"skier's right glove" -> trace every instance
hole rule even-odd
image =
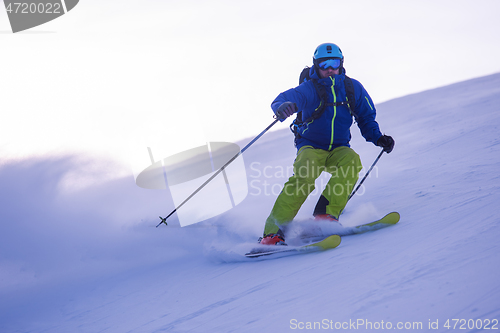
[[[377,146],[379,146],[383,148],[386,153],[389,153],[393,150],[395,143],[394,139],[391,136],[383,135],[378,139],[377,144]]]
[[[278,108],[275,113],[278,119],[282,121],[297,111],[298,109],[295,103],[289,102],[283,102]]]

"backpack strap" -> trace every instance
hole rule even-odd
[[[318,107],[307,120],[302,122],[309,122],[313,120],[318,119],[325,111],[326,107],[331,106],[337,106],[346,105],[350,110],[350,102],[348,101],[329,103],[325,102],[328,98],[327,89],[326,91],[325,87],[317,83],[317,79],[312,79],[313,84],[320,99],[320,104]],[[354,100],[354,93],[352,89],[352,96],[347,100]],[[351,88],[353,87],[351,81]],[[352,115],[352,110],[351,113]]]
[[[345,76],[344,85],[345,87],[347,99],[347,104],[349,109],[351,113],[355,118],[356,122],[358,120],[358,116],[356,112],[356,101],[354,91],[354,87],[352,81],[352,79],[346,75]]]

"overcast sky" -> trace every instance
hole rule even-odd
[[[256,135],[273,121],[270,103],[280,92],[297,85],[299,73],[304,66],[310,65],[314,48],[324,42],[335,42],[343,51],[348,75],[361,81],[376,104],[401,96],[500,71],[500,45],[498,41],[500,0],[342,1],[280,1],[260,0],[254,1],[82,0],[73,10],[58,19],[22,33],[12,34],[5,10],[0,10],[1,80],[0,159],[48,154],[82,152],[126,160],[136,160],[134,149],[142,150],[143,156],[147,146],[155,147],[158,158],[211,141],[233,142]],[[275,125],[274,130],[288,127],[286,123]]]

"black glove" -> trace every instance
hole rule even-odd
[[[378,139],[377,144],[377,146],[379,146],[383,148],[386,153],[389,153],[393,150],[395,143],[394,139],[391,136],[383,135]]]
[[[279,120],[283,120],[290,116],[297,111],[297,107],[295,103],[289,102],[283,102],[278,108],[275,113],[277,117]]]

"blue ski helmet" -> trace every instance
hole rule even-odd
[[[313,58],[313,62],[316,67],[322,61],[328,59],[340,59],[341,63],[340,64],[341,73],[342,71],[344,58],[341,50],[336,44],[330,43],[323,43],[317,47],[314,53]]]
[[[336,44],[330,43],[325,43],[320,45],[316,48],[316,49],[314,53],[313,59],[318,60],[324,58],[338,58],[343,59],[343,55],[341,50]]]

